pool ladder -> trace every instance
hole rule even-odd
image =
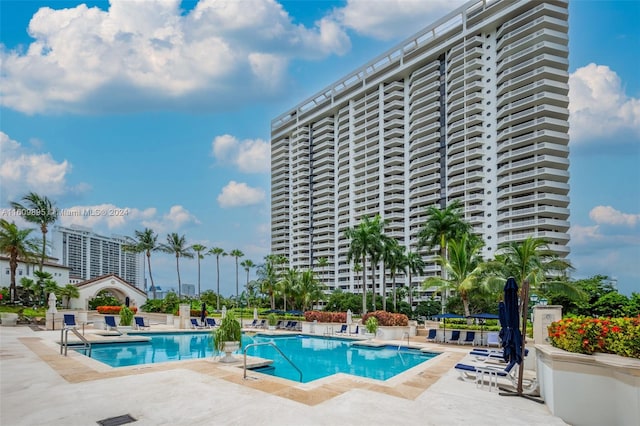
[[[78,337],[83,344],[85,355],[91,357],[91,343],[81,334],[78,331],[75,327],[65,327],[61,330],[60,349],[60,353],[62,356],[64,348],[64,355],[67,356],[68,342],[68,332],[71,331]],[[88,355],[86,354],[88,349]]]
[[[402,338],[403,340],[406,336],[407,340],[407,348],[410,344],[410,336],[409,332],[404,332]],[[401,344],[399,344],[397,349],[399,352],[401,348]]]
[[[282,355],[282,357],[290,363],[294,369],[298,371],[299,375],[299,381],[302,382],[302,372],[273,342],[261,342],[259,343],[252,343],[246,346],[243,351],[244,355],[244,374],[243,378],[246,379],[247,377],[247,349],[254,346],[270,345],[278,352]]]

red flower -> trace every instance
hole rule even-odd
[[[616,326],[613,326],[611,329],[612,331],[616,333],[620,332],[621,328],[620,330],[620,327]]]

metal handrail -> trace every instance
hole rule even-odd
[[[67,356],[68,344],[68,332],[71,331],[79,338],[82,343],[83,341],[83,345],[85,352],[86,356],[88,348],[88,356],[91,357],[91,353],[92,347],[90,342],[81,334],[78,331],[75,327],[64,327],[61,331],[61,341],[60,354],[62,355],[64,347],[64,355]]]
[[[244,374],[243,378],[246,379],[247,377],[247,349],[253,346],[269,345],[275,348],[298,372],[300,376],[298,381],[302,382],[302,372],[273,342],[260,342],[258,343],[253,343],[246,346],[243,351],[244,355]]]

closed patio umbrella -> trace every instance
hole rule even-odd
[[[520,331],[518,293],[518,286],[514,278],[510,277],[507,281],[504,288],[504,300],[505,322],[502,326],[501,332],[502,336],[503,355],[506,362],[522,364],[522,336]]]
[[[206,309],[206,303],[203,302],[201,306],[201,324],[203,324],[205,323],[205,319],[207,314]]]

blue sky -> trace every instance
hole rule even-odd
[[[128,216],[62,217],[60,223],[87,225],[102,234],[133,235],[133,230],[152,227],[163,241],[169,231],[187,235],[188,242],[239,250],[258,265],[269,251],[269,121],[463,3],[461,1],[380,0],[316,1],[177,1],[17,1],[0,2],[0,209],[32,190],[50,196],[62,208],[99,207],[128,209]],[[602,274],[617,278],[620,292],[640,291],[640,113],[640,1],[572,1],[570,5],[571,193],[571,257],[577,279]],[[160,253],[152,255],[155,283],[167,287],[176,283],[174,258]],[[235,287],[235,269],[232,257],[221,260],[221,293],[231,295]],[[215,287],[215,259],[209,257],[202,261],[202,288]],[[181,261],[182,282],[197,283],[195,260]]]

